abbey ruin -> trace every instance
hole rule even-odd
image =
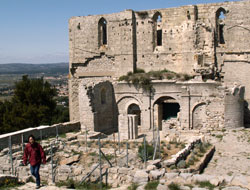
[[[102,15],[72,17],[69,22],[70,66],[69,82],[70,116],[70,121],[80,120],[82,129],[109,133],[116,131],[124,132],[126,138],[136,138],[137,131],[146,132],[158,127],[161,131],[172,126],[182,130],[220,129],[224,127],[242,127],[244,123],[244,106],[247,107],[250,102],[250,45],[250,1],[240,1],[209,4],[193,5],[171,8],[142,11],[127,10],[117,13]],[[167,70],[177,74],[185,74],[193,77],[186,81],[173,78],[164,78],[160,80],[151,80],[153,89],[148,92],[124,81],[118,81],[120,76],[134,73],[142,69],[146,72]]]

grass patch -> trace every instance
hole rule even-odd
[[[212,184],[208,181],[203,181],[199,182],[196,182],[196,185],[199,185],[199,187],[204,188],[208,188],[209,190],[213,190],[216,186]]]
[[[19,182],[15,179],[9,179],[8,178],[4,179],[2,182],[1,180],[0,186],[0,190],[5,190],[12,189],[16,187],[18,187],[24,184]]]
[[[154,149],[153,145],[149,144],[146,142],[146,151],[145,149],[146,153],[146,162],[147,160],[151,160],[153,159]],[[144,143],[143,143],[139,146],[138,151],[138,155],[140,159],[144,162]]]
[[[172,183],[168,185],[169,190],[181,190],[179,185],[175,183]]]
[[[128,188],[128,190],[135,190],[140,186],[136,183],[132,183]]]
[[[216,135],[215,137],[221,140],[223,139],[223,135]]]
[[[70,179],[66,181],[61,181],[56,183],[56,186],[59,187],[66,186],[64,187],[74,189],[89,190],[99,190],[100,188],[100,183],[84,183],[80,184],[80,183],[71,179]],[[102,189],[104,190],[112,188],[108,185],[102,184]]]
[[[159,183],[159,181],[152,181],[148,182],[144,188],[146,190],[156,190],[157,187]]]

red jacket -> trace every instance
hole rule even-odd
[[[37,164],[41,164],[41,161],[44,165],[46,162],[46,157],[43,149],[39,143],[34,142],[33,144],[28,143],[25,148],[23,157],[23,161],[24,165],[27,165],[27,159],[29,159],[29,161],[31,165],[31,166],[35,166]]]

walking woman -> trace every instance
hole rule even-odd
[[[42,147],[39,143],[35,142],[35,139],[33,135],[30,135],[28,138],[28,143],[27,143],[24,151],[23,160],[23,164],[26,165],[27,165],[27,160],[29,160],[31,173],[36,179],[36,189],[39,189],[40,187],[40,176],[39,171],[41,163],[46,164],[46,157],[44,151]]]

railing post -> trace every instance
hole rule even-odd
[[[42,130],[40,130],[40,141],[42,141]]]
[[[128,142],[126,142],[126,163],[128,169]]]
[[[146,167],[146,136],[144,134],[144,159],[145,169]]]
[[[22,132],[21,137],[21,142],[22,146],[21,144],[22,148],[23,153],[24,151],[24,147],[25,149],[24,142],[24,136]]]
[[[98,138],[99,152],[99,159],[100,173],[100,187],[102,190],[102,172],[101,159],[101,149],[100,136]]]
[[[55,178],[53,168],[53,147],[52,143],[50,143],[50,147],[51,151],[50,150],[51,156],[51,170],[52,178],[52,182],[55,183]]]
[[[56,125],[56,140],[58,140],[58,125]]]
[[[12,153],[12,141],[11,143],[12,140],[10,135],[9,137],[9,153],[11,164],[11,168],[12,172],[11,170],[12,175],[14,175],[13,160]]]

